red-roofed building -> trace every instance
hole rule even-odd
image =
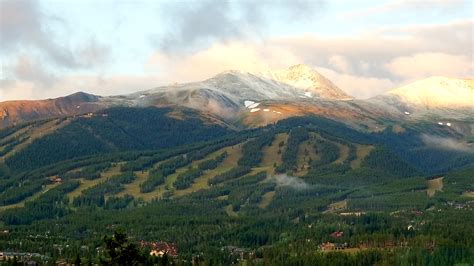
[[[334,238],[339,238],[343,236],[344,232],[342,231],[336,231],[330,234],[330,236]]]

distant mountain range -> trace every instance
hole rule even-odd
[[[366,100],[354,99],[318,72],[305,65],[296,65],[287,69],[260,73],[251,73],[239,71],[226,71],[204,81],[170,85],[126,95],[103,97],[80,92],[61,98],[33,101],[8,101],[0,103],[0,128],[19,123],[49,118],[80,115],[112,107],[174,107],[185,107],[197,110],[205,117],[211,116],[236,127],[250,127],[261,126],[278,121],[284,118],[309,114],[314,114],[340,120],[356,126],[360,125],[375,130],[381,126],[380,120],[404,120],[409,119],[426,120],[436,123],[441,119],[468,120],[474,116],[474,81],[442,77],[434,77],[418,81]]]

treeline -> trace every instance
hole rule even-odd
[[[10,177],[5,177],[6,175],[5,173],[4,179],[0,179],[0,193],[6,190],[8,188],[17,185],[17,180],[9,178]]]
[[[185,172],[177,176],[174,186],[177,189],[182,190],[191,187],[195,179],[202,175],[204,171],[211,170],[217,168],[220,163],[222,163],[227,156],[227,152],[223,152],[215,158],[204,161],[198,164],[197,168],[190,168]]]
[[[161,163],[157,168],[150,171],[149,176],[147,180],[141,184],[140,189],[142,193],[152,192],[156,187],[165,183],[166,177],[176,172],[177,169],[186,166],[194,161],[203,159],[210,154],[226,146],[235,144],[237,140],[233,140],[228,140],[222,141],[213,145],[209,145],[200,149],[193,150],[186,154],[168,160]],[[221,154],[219,157],[212,161],[207,162],[200,167],[213,167],[225,158],[228,154]],[[179,183],[181,187],[190,185],[189,176],[187,180]]]
[[[177,169],[185,166],[190,163],[190,161],[187,156],[182,155],[164,162],[160,164],[157,168],[150,171],[148,179],[140,185],[140,191],[143,193],[147,193],[151,192],[158,186],[164,184],[167,176],[173,174]]]
[[[251,172],[252,167],[258,166],[261,162],[263,158],[263,153],[262,149],[266,146],[270,146],[274,139],[275,135],[275,131],[268,131],[254,139],[247,141],[242,147],[242,155],[238,162],[237,161],[237,166],[208,180],[208,185],[214,185],[231,180],[241,177]]]
[[[148,177],[146,181],[140,184],[140,192],[143,193],[148,193],[153,191],[156,187],[164,184],[166,180],[166,176],[159,170],[155,169],[149,172]]]
[[[352,142],[362,144],[374,144],[374,136],[371,134],[367,134],[356,130],[342,123],[329,119],[321,117],[313,116],[304,116],[302,117],[293,117],[288,119],[282,120],[277,123],[277,127],[281,129],[285,128],[289,130],[299,127],[304,127],[311,131],[314,131],[320,133],[325,133],[337,138],[343,139]]]
[[[267,177],[267,172],[263,171],[250,175],[246,175],[242,172],[237,172],[236,167],[225,173],[229,176],[233,176],[236,178],[228,178],[225,183],[219,182],[211,184],[223,183],[221,185],[212,187],[206,190],[202,190],[189,195],[190,199],[188,200],[198,199],[202,200],[203,199],[211,200],[221,196],[227,196],[224,202],[231,204],[234,211],[238,211],[243,207],[249,206],[249,207],[253,208],[260,203],[264,194],[275,189],[276,185],[274,182],[263,182]]]
[[[102,162],[104,163],[100,163],[84,167],[81,170],[77,171],[72,171],[65,174],[64,173],[64,178],[69,179],[83,178],[87,180],[91,180],[100,178],[101,176],[101,172],[102,172],[108,169],[112,166],[112,163],[108,162]]]
[[[74,180],[75,181],[68,181],[53,188],[43,194],[34,201],[25,203],[25,208],[16,208],[7,210],[2,213],[2,221],[11,225],[30,224],[34,221],[48,218],[61,217],[69,213],[70,213],[68,206],[69,201],[67,194],[75,189],[79,186],[79,182]]]
[[[43,167],[32,170],[20,172],[21,173],[14,173],[10,174],[15,178],[22,179],[39,179],[47,177],[56,175],[63,176],[69,172],[74,171],[80,168],[85,168],[90,166],[94,168],[94,165],[105,165],[105,163],[116,163],[126,161],[132,161],[143,156],[149,156],[158,152],[156,151],[130,151],[126,152],[121,152],[106,154],[83,157],[73,159],[64,161]],[[128,172],[126,171],[120,171],[123,172]]]
[[[234,186],[228,196],[228,200],[233,207],[233,211],[239,211],[243,207],[248,206],[252,206],[254,207],[261,202],[263,195],[268,192],[275,190],[276,184],[272,182],[258,184],[257,182],[251,183],[248,181],[244,181],[245,185]],[[253,181],[265,179],[267,175],[266,172],[262,172],[253,176],[249,176],[249,179]]]
[[[209,170],[217,168],[220,163],[222,163],[227,156],[228,155],[227,152],[223,152],[215,158],[204,161],[198,164],[198,169],[203,170],[201,171]]]
[[[279,173],[284,173],[284,172],[296,170],[299,146],[302,142],[309,139],[309,134],[306,128],[301,127],[297,127],[292,129],[289,136],[287,143],[286,148],[282,155],[282,164],[276,167],[275,171]]]
[[[47,184],[46,180],[31,180],[22,181],[20,180],[13,183],[8,182],[4,184],[12,185],[3,191],[0,195],[0,206],[8,205],[12,204],[17,203],[33,195],[38,192],[42,189],[43,185]]]
[[[128,207],[130,203],[134,200],[134,197],[128,194],[127,194],[122,197],[116,197],[112,196],[108,198],[105,204],[104,208],[107,209],[123,209]]]
[[[3,139],[8,137],[20,130],[34,123],[29,122],[31,123],[25,123],[14,126],[10,126],[2,129],[0,129],[0,139]]]
[[[251,167],[247,166],[237,166],[223,173],[219,174],[212,178],[208,180],[208,184],[210,185],[214,185],[230,180],[238,178],[251,172]]]
[[[251,167],[255,167],[259,165],[263,157],[262,148],[266,146],[270,146],[275,136],[273,131],[269,131],[271,132],[266,132],[262,135],[254,139],[248,141],[243,145],[242,150],[242,157],[239,159],[238,164],[240,166]]]
[[[316,153],[320,156],[319,160],[313,162],[312,165],[315,167],[319,165],[325,165],[335,161],[339,158],[340,154],[340,152],[339,147],[335,144],[329,141],[320,139],[317,139],[314,146]]]
[[[121,167],[121,171],[142,171],[151,167],[157,163],[178,155],[187,154],[193,158],[201,158],[206,155],[213,152],[225,147],[239,143],[244,136],[239,137],[235,136],[221,139],[211,142],[202,142],[189,145],[184,147],[180,147],[170,150],[155,152],[150,155],[137,158],[129,161]]]
[[[234,190],[239,189],[244,186],[246,189],[242,191],[245,193],[255,191],[257,184],[263,181],[267,178],[267,173],[264,171],[251,175],[245,175],[240,178],[228,179],[228,181],[218,186],[213,186],[210,188],[205,190],[201,190],[193,193],[188,196],[190,200],[198,199],[201,200],[209,200],[214,199],[218,197],[228,195]],[[235,176],[240,176],[240,174],[235,174]],[[234,170],[230,170],[229,172],[234,172]],[[234,193],[235,196],[239,193]]]
[[[323,138],[331,141],[337,143],[339,143],[348,147],[349,149],[348,155],[346,159],[344,160],[343,164],[350,164],[350,162],[356,159],[357,155],[357,146],[352,143],[346,140],[332,136],[332,135],[325,132],[320,132],[320,134]]]
[[[3,147],[0,151],[0,157],[1,157],[12,151],[16,146],[25,142],[31,137],[27,136],[25,137],[21,137],[11,138],[11,139],[0,144],[0,146],[4,146]]]
[[[13,191],[21,183],[26,182],[42,183],[47,182],[47,178],[51,176],[57,175],[65,179],[71,179],[83,177],[87,179],[95,179],[100,177],[101,174],[93,171],[104,171],[113,163],[124,161],[134,160],[139,157],[142,156],[156,153],[156,151],[132,151],[130,152],[125,152],[95,156],[70,160],[44,167],[29,171],[18,173],[13,172],[3,164],[0,164],[0,172],[4,172],[9,174],[2,177],[9,178],[4,181],[0,180],[0,192],[5,190],[10,187]],[[19,202],[25,197],[17,198]],[[33,193],[38,190],[31,189]],[[82,170],[77,171],[79,168]]]
[[[183,173],[178,175],[176,180],[174,184],[174,187],[179,190],[182,190],[190,187],[195,179],[200,176],[201,176],[203,172],[201,169],[197,168],[191,168],[189,169]]]
[[[81,195],[73,199],[73,206],[78,207],[90,206],[94,206],[103,207],[106,203],[105,199],[105,195],[109,194],[116,194],[124,190],[123,184],[128,184],[132,182],[136,179],[136,175],[132,172],[127,172],[112,177],[103,182],[96,185],[83,191]]]

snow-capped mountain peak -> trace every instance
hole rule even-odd
[[[474,80],[459,79],[437,76],[432,77],[414,82],[388,92],[388,95],[398,96],[403,101],[410,104],[431,108],[451,108],[474,107]]]
[[[270,70],[262,73],[263,76],[276,81],[284,83],[303,90],[307,96],[312,95],[322,98],[330,99],[345,100],[353,98],[348,95],[329,80],[308,65],[298,64],[282,70]]]

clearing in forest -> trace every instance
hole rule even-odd
[[[14,140],[15,139],[17,139],[25,135],[27,135],[28,131],[30,131],[33,127],[33,125],[28,125],[18,130],[12,134],[1,139],[0,149],[5,147],[9,145],[5,143],[7,143]]]
[[[143,198],[147,197],[146,193],[141,193],[140,190],[140,185],[147,179],[149,175],[149,171],[135,171],[134,173],[136,177],[136,178],[132,183],[123,185],[124,186],[124,190],[116,194],[118,195],[115,196],[123,196],[127,194],[139,198],[137,197],[141,197]]]
[[[21,201],[17,203],[9,205],[1,206],[0,207],[0,211],[3,211],[12,208],[19,208],[24,207],[26,202],[34,201],[36,199],[51,189],[59,185],[59,183],[52,183],[54,184],[49,184],[45,186],[42,190],[36,193],[29,197],[28,197]]]
[[[213,153],[202,160],[193,162],[193,166],[196,167],[200,162],[214,158],[221,154],[225,151],[227,152],[227,156],[221,164],[217,168],[209,170],[204,172],[204,174],[194,180],[193,184],[189,188],[182,190],[176,190],[174,194],[177,197],[189,194],[196,191],[203,189],[209,188],[208,181],[209,179],[214,177],[217,175],[227,171],[236,166],[238,161],[242,154],[241,150],[243,143],[240,143],[235,145],[227,147]]]
[[[76,197],[80,195],[84,190],[92,187],[102,182],[115,175],[117,175],[121,173],[120,168],[123,163],[117,163],[107,170],[105,172],[101,173],[101,177],[96,179],[90,180],[88,180],[83,178],[77,179],[81,182],[80,183],[79,187],[72,191],[73,192],[68,193],[68,196],[71,201]]]
[[[229,206],[228,204],[225,208],[225,210],[228,216],[231,217],[235,218],[238,217],[238,213],[233,210],[233,207],[231,203]]]
[[[339,149],[339,156],[338,158],[334,163],[342,164],[348,157],[349,153],[349,148],[348,146],[337,142],[333,142]]]
[[[403,133],[407,130],[405,128],[400,125],[397,124],[392,127],[392,132],[399,134],[399,133]]]
[[[258,207],[263,209],[265,208],[272,202],[273,198],[274,197],[276,192],[274,191],[268,191],[270,192],[266,192],[262,197],[262,199],[258,206]]]
[[[276,134],[271,146],[265,146],[262,151],[263,153],[263,157],[262,162],[260,166],[264,168],[267,168],[273,175],[274,171],[274,164],[279,165],[283,164],[282,163],[282,159],[281,157],[285,149],[287,142],[288,138],[288,134],[286,133],[279,133],[281,134]]]
[[[294,175],[301,176],[306,175],[311,165],[311,161],[315,161],[320,159],[320,156],[316,153],[314,145],[315,145],[314,141],[312,139],[304,141],[299,145],[298,149],[297,160],[297,170]]]
[[[461,195],[468,197],[474,197],[474,192],[472,191],[466,191]]]
[[[351,162],[351,168],[356,169],[354,168],[359,168],[362,162],[365,158],[365,157],[369,155],[369,154],[374,148],[373,146],[367,145],[356,145],[356,159]]]
[[[343,200],[341,201],[340,201],[329,204],[327,210],[324,212],[330,213],[340,211],[347,209],[348,203],[348,201],[347,200]]]
[[[427,180],[427,186],[428,186],[427,190],[427,194],[429,197],[433,197],[437,191],[442,191],[443,187],[443,181],[444,177],[439,177],[433,179]]]
[[[26,130],[20,130],[22,137],[29,137],[25,141],[14,146],[14,147],[11,151],[7,152],[4,156],[0,157],[0,160],[3,160],[29,145],[35,140],[48,134],[52,133],[58,129],[70,123],[70,121],[68,120],[55,119],[39,125],[37,126],[30,126],[26,127]]]
[[[236,165],[237,162],[240,157],[241,144],[236,145],[223,148],[208,155],[203,159],[194,161],[187,165],[176,169],[176,172],[166,177],[165,184],[157,186],[152,192],[144,193],[140,192],[140,185],[147,180],[150,171],[139,171],[135,172],[138,178],[129,184],[125,185],[124,184],[125,190],[117,194],[117,196],[122,196],[126,194],[132,195],[136,198],[141,198],[146,201],[149,202],[154,199],[162,198],[165,193],[172,192],[174,196],[178,196],[185,195],[203,188],[208,188],[207,180],[212,177],[229,169]],[[195,180],[191,187],[183,190],[176,190],[173,185],[179,175],[187,171],[191,165],[191,167],[197,167],[198,164],[206,160],[213,159],[227,150],[228,155],[220,165],[215,169],[207,171],[201,176],[195,179]],[[177,157],[173,157],[168,159],[155,163],[153,167],[154,168],[167,161],[175,159]]]

